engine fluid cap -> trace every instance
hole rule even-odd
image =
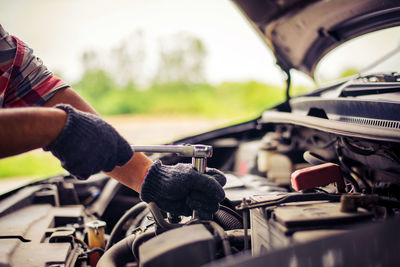
[[[294,190],[299,191],[313,188],[318,187],[325,186],[331,183],[336,183],[337,188],[339,192],[345,192],[345,185],[344,180],[341,173],[339,165],[331,163],[326,163],[324,164],[318,165],[298,170],[292,173],[291,178],[291,185]]]

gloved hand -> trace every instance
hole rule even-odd
[[[128,162],[132,156],[133,152],[130,146],[124,138],[120,136],[114,128],[99,117],[92,114],[79,111],[68,105],[61,104],[55,107],[67,111],[67,120],[63,129],[54,142],[45,148],[44,151],[49,151],[61,161],[61,166],[79,179],[87,179],[90,175],[95,174],[101,171],[109,171],[113,170],[115,166],[121,166]]]
[[[200,173],[195,170],[192,165],[180,163],[174,166],[164,165],[158,160],[150,167],[142,185],[140,197],[144,201],[149,203],[153,201],[163,210],[173,214],[190,216],[193,209],[202,214],[213,213],[217,211],[219,207],[219,203],[226,197],[222,186],[226,184],[226,179],[223,173],[217,169],[207,168],[205,173]]]

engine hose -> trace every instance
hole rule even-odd
[[[130,248],[131,252],[134,256],[136,259],[138,263],[139,261],[139,248],[143,243],[157,235],[156,234],[155,231],[148,231],[150,232],[146,232],[140,235],[135,239]]]
[[[326,163],[329,161],[327,161],[320,156],[314,153],[309,151],[305,151],[303,155],[304,160],[309,163],[313,165],[317,165]]]
[[[214,220],[218,223],[226,230],[240,229],[243,228],[242,220],[241,216],[234,211],[224,206],[220,205],[220,209],[214,214]]]
[[[346,180],[352,185],[355,192],[361,192],[359,185],[355,179],[351,176],[351,171],[344,162],[343,159],[343,155],[340,147],[338,141],[335,145],[335,150],[340,166],[343,171],[342,173],[345,179]]]
[[[117,243],[104,253],[103,255],[98,262],[96,266],[99,267],[113,267],[122,266],[126,263],[131,261],[135,261],[135,257],[134,259],[131,248],[134,241],[135,241],[136,235],[134,234],[123,239]]]
[[[176,224],[167,222],[164,218],[161,212],[161,211],[155,202],[150,202],[147,207],[149,209],[153,216],[154,220],[159,227],[166,230],[177,228],[182,226],[182,224]]]
[[[118,221],[114,227],[111,233],[105,249],[106,250],[107,250],[111,247],[112,247],[121,232],[122,229],[126,222],[133,217],[137,216],[142,211],[147,208],[147,204],[143,202],[139,202],[134,206],[127,211],[125,213]]]
[[[226,233],[222,227],[215,222],[213,221],[209,221],[210,228],[211,226],[215,232],[220,238],[222,242],[222,246],[224,251],[225,256],[229,256],[232,255],[231,249],[227,234]]]

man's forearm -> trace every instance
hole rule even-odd
[[[138,192],[140,192],[142,182],[147,170],[151,165],[153,161],[141,153],[135,153],[131,160],[122,167],[117,167],[112,171],[107,174],[117,180],[121,183],[125,185]],[[98,115],[96,111],[81,97],[71,88],[67,88],[61,90],[57,93],[49,100],[44,105],[50,107],[60,103],[69,104],[75,108],[83,111]]]
[[[87,112],[98,115],[98,114],[93,107],[91,107],[89,103],[85,101],[82,97],[71,88],[67,87],[60,90],[51,98],[46,102],[45,102],[43,106],[46,107],[52,107],[58,104],[68,104],[77,109],[82,111]]]
[[[63,128],[67,117],[66,113],[62,110],[54,108],[45,108],[33,107],[31,108],[22,108],[0,109],[0,158],[14,155],[32,150],[38,148],[47,146],[56,139]]]
[[[112,172],[106,173],[110,176],[117,180],[121,183],[136,191],[136,192],[140,192],[143,181],[148,169],[152,165],[153,161],[147,157],[142,153],[136,152],[133,156],[129,162],[121,167],[116,167]]]

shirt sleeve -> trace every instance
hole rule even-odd
[[[53,75],[47,68],[40,59],[33,54],[33,50],[16,37],[8,34],[0,25],[0,107],[14,107],[37,106],[42,105],[56,93],[60,89],[68,87],[68,84],[64,83],[61,79]]]

